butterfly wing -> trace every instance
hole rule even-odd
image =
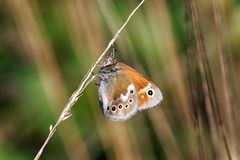
[[[137,91],[132,81],[128,76],[128,75],[123,72],[122,72],[120,68],[119,71],[115,72],[112,73],[111,77],[110,77],[106,80],[100,80],[99,92],[100,104],[102,111],[103,112],[105,117],[109,120],[118,121],[122,121],[130,118],[137,113],[138,109],[138,98]]]
[[[140,73],[134,69],[127,65],[122,63],[121,65],[124,71],[130,78],[134,85],[138,93],[138,107],[140,111],[142,111],[153,107],[157,105],[162,101],[163,97],[161,92],[159,88],[152,82],[148,80]]]

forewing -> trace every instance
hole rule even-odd
[[[159,104],[162,100],[163,99],[162,94],[159,88],[152,82],[148,80],[147,79],[147,78],[137,71],[129,66],[125,64],[122,64],[124,72],[128,75],[133,83],[138,93],[138,106],[140,111],[148,109],[153,107]]]

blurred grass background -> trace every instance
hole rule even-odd
[[[95,159],[121,160],[134,159],[208,159],[240,159],[240,127],[239,123],[240,91],[239,85],[240,75],[240,0],[224,0],[197,1],[191,0],[182,1],[174,0],[147,0],[144,4],[135,14],[116,42],[119,59],[149,76],[162,90],[164,97],[163,103],[151,110],[138,114],[126,122],[109,122],[105,120],[99,108],[97,91],[98,87],[94,84],[90,84],[72,110],[73,116],[62,124],[43,152],[42,159],[82,159],[86,160]],[[114,34],[124,22],[130,13],[140,1],[136,0],[51,0],[0,0],[0,159],[33,159],[48,134],[50,124],[54,124],[71,94],[75,90],[90,66],[98,57]],[[195,9],[190,7],[194,1]]]

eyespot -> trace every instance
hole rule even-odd
[[[117,107],[120,109],[122,109],[122,105],[121,104]]]
[[[125,108],[128,108],[130,106],[127,104],[126,103]]]
[[[134,92],[134,90],[130,90],[130,94],[133,94]]]
[[[129,103],[132,103],[133,101],[132,97],[131,99],[128,100]]]
[[[150,88],[147,92],[147,94],[150,98],[151,97],[154,95],[154,91],[151,89]]]
[[[111,107],[107,106],[107,110],[110,110],[110,108]]]
[[[116,107],[114,105],[112,108],[112,111],[115,111],[116,109]]]

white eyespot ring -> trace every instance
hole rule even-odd
[[[120,105],[119,103],[118,108],[120,111],[123,107],[123,105],[121,104]]]
[[[153,89],[149,89],[147,92],[147,96],[149,97],[153,97],[155,92],[154,91]]]
[[[133,99],[132,98],[127,101],[131,104],[132,102],[133,104]]]

